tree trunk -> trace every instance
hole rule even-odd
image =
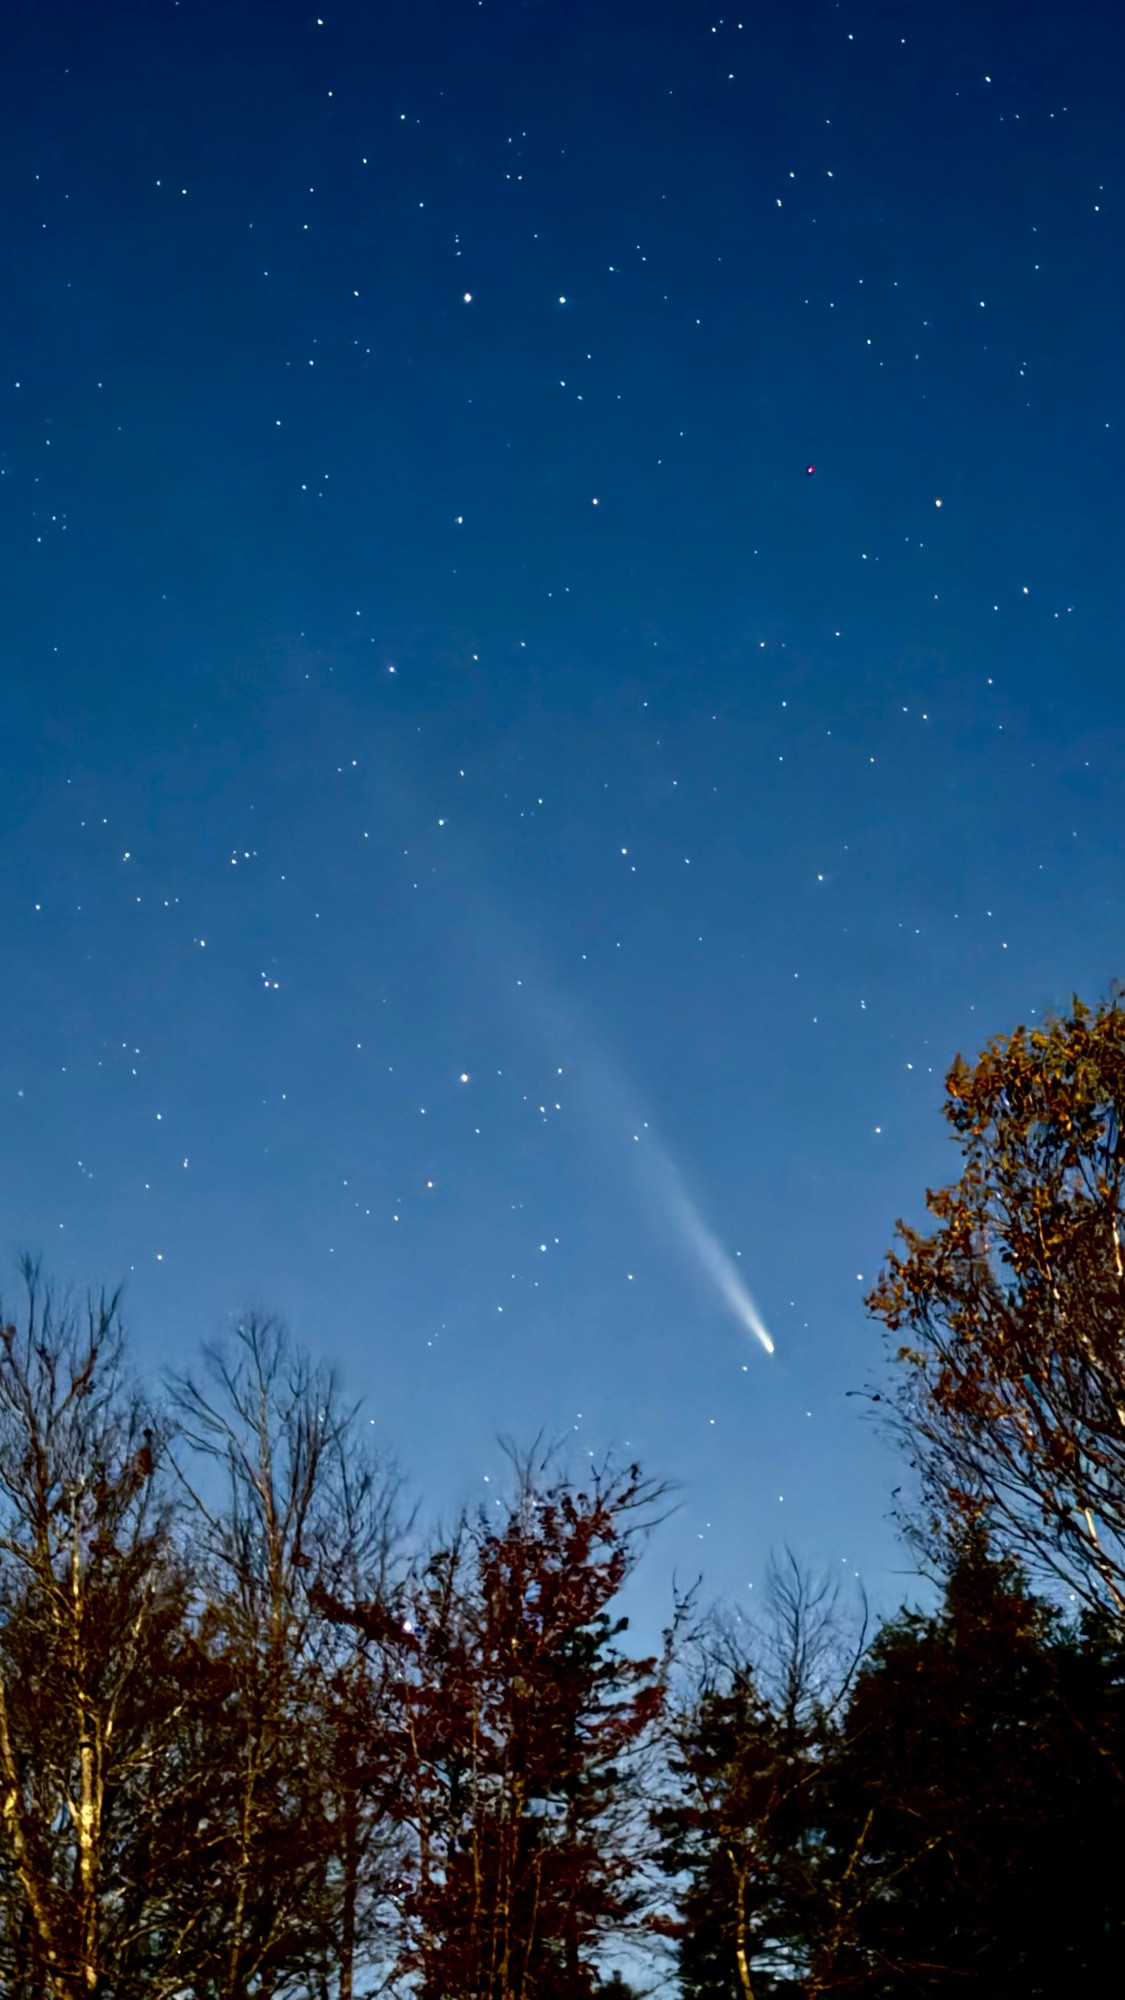
[[[754,1996],[747,1945],[746,1894],[747,1869],[737,1862],[733,1853],[728,1848],[728,1856],[735,1880],[735,1956],[743,2000],[754,2000]]]
[[[343,1820],[343,1873],[339,1962],[338,2000],[353,2000],[353,1993],[359,1853],[358,1800],[354,1753],[350,1745],[346,1766]]]
[[[81,1905],[81,1981],[89,1995],[96,1995],[99,1981],[98,1862],[99,1857],[100,1807],[99,1761],[92,1735],[90,1719],[84,1716],[79,1749],[80,1759],[80,1794],[77,1816],[77,1834]]]
[[[71,2000],[69,1984],[58,1968],[58,1957],[45,1889],[36,1870],[24,1820],[24,1801],[10,1735],[6,1691],[0,1678],[0,1759],[2,1766],[2,1814],[20,1883],[42,1955],[48,1966],[51,1988],[60,2000]]]

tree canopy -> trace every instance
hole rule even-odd
[[[959,1057],[947,1075],[945,1114],[960,1144],[964,1165],[958,1182],[926,1195],[937,1228],[927,1234],[900,1222],[899,1241],[868,1303],[893,1332],[905,1332],[897,1397],[901,1433],[920,1472],[932,1527],[984,1521],[997,1541],[1039,1571],[1049,1569],[1090,1606],[1125,1610],[1125,1014],[1116,995],[1094,1011],[1076,999],[1069,1014],[991,1041],[972,1067]]]

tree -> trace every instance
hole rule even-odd
[[[686,2000],[765,2000],[765,1996],[825,1991],[819,1976],[829,1961],[837,1962],[850,1911],[848,1873],[836,1884],[824,1868],[818,1813],[838,1734],[840,1713],[863,1652],[867,1618],[849,1641],[835,1582],[809,1573],[788,1550],[782,1562],[771,1562],[767,1582],[769,1615],[760,1631],[718,1616],[698,1636],[695,1674],[671,1719],[669,1732],[676,1796],[657,1810],[666,1870],[680,1879],[679,1972]]]
[[[167,1436],[125,1378],[117,1298],[89,1299],[83,1312],[54,1299],[31,1263],[25,1266],[26,1304],[19,1322],[0,1323],[0,1882],[4,1899],[0,1954],[4,1992],[17,2000],[87,2000],[168,1995],[182,1986],[188,1915],[171,1922],[165,1881],[155,1861],[161,1827],[179,1787],[178,1740],[186,1661],[188,1582],[172,1538],[172,1512],[160,1474]]]
[[[678,1963],[681,1987],[687,2000],[761,2000],[784,1989],[784,1941],[779,1934],[780,1872],[803,1828],[809,1772],[806,1743],[788,1744],[779,1716],[748,1674],[737,1674],[726,1687],[710,1686],[677,1724],[673,1770],[680,1783],[680,1797],[657,1813],[667,1871],[680,1877]]]
[[[497,1522],[481,1511],[438,1542],[405,1586],[376,1600],[335,1605],[333,1614],[362,1632],[382,1688],[383,1715],[397,1746],[399,1781],[395,1810],[410,1842],[398,1898],[405,1929],[398,1973],[416,1980],[424,2000],[590,2000],[597,1987],[596,1954],[641,1915],[645,1813],[631,1778],[664,1701],[664,1667],[658,1659],[631,1659],[617,1646],[626,1624],[611,1608],[633,1564],[637,1524],[649,1513],[658,1491],[634,1468],[594,1471],[583,1485],[552,1473],[543,1458],[517,1461],[516,1493]]]
[[[363,1452],[328,1371],[311,1365],[272,1319],[253,1315],[239,1325],[231,1351],[209,1350],[206,1381],[179,1380],[176,1392],[184,1443],[221,1472],[219,1500],[204,1498],[205,1483],[180,1471],[192,1505],[189,1528],[200,1595],[196,1608],[201,1666],[193,1722],[207,1776],[198,1837],[191,1839],[179,1872],[183,1895],[208,1913],[195,1928],[192,1991],[206,2000],[246,2000],[250,1994],[308,1993],[334,1975],[340,2000],[351,2000],[357,1959],[371,1941],[382,1884],[378,1846],[381,1814],[364,1790],[356,1743],[356,1716],[370,1717],[363,1663],[320,1607],[334,1593],[382,1587],[394,1540],[397,1482]]]
[[[980,1994],[994,2000],[1109,1990],[1118,1982],[1125,1935],[1118,1880],[1125,1825],[1125,1660],[1120,1633],[1104,1618],[1076,1628],[1032,1594],[1012,1560],[994,1557],[979,1528],[968,1533],[954,1557],[936,1613],[904,1612],[882,1627],[859,1674],[821,1802],[823,1868],[827,1881],[841,1878],[852,1855],[853,1917],[849,1947],[819,1991],[854,1993],[870,2000]]]
[[[961,1145],[965,1165],[958,1183],[926,1195],[939,1227],[927,1236],[899,1222],[900,1249],[893,1252],[867,1304],[894,1331],[908,1330],[895,1408],[921,1478],[928,1527],[937,1537],[982,1520],[1000,1546],[1039,1570],[1050,1569],[1089,1605],[1125,1615],[1125,1133],[1125,1015],[1116,996],[1093,1012],[1076,998],[1069,1015],[992,1040],[971,1069],[959,1056],[947,1075],[945,1114]]]
[[[789,1704],[785,1690],[799,1684],[762,1643],[712,1649],[701,1693],[678,1730],[679,1798],[662,1812],[669,1864],[680,1872],[680,1982],[688,2000],[806,2000],[835,1994],[858,2000],[949,2000],[960,1993],[1004,2000],[1109,1989],[1118,1981],[1125,1936],[1117,1876],[1125,1831],[1125,1643],[1118,1624],[1102,1614],[1076,1627],[1031,1593],[1012,1560],[994,1557],[976,1528],[955,1552],[937,1611],[892,1617],[858,1658],[833,1645],[834,1670]],[[811,1608],[805,1626],[816,1632],[816,1592],[803,1578],[795,1601]],[[790,1639],[789,1665],[810,1652]]]

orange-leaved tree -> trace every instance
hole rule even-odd
[[[964,1167],[957,1183],[926,1195],[937,1228],[927,1234],[899,1223],[899,1242],[867,1304],[894,1332],[906,1332],[895,1402],[922,1480],[929,1525],[946,1534],[973,1522],[986,1522],[995,1545],[1061,1578],[1087,1604],[1125,1613],[1125,1010],[1116,994],[1094,1011],[1076,998],[1068,1015],[991,1040],[972,1067],[959,1057],[947,1076],[945,1113],[961,1145]]]

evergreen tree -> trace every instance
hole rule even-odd
[[[393,1808],[410,1844],[396,1898],[403,1931],[398,1968],[427,2000],[590,2000],[597,1986],[597,1954],[644,1917],[645,1812],[636,1787],[637,1766],[664,1700],[661,1662],[629,1658],[618,1646],[626,1625],[612,1607],[633,1563],[636,1524],[657,1496],[636,1469],[595,1473],[582,1485],[527,1462],[518,1468],[517,1494],[496,1521],[482,1511],[439,1542],[406,1586],[379,1600],[335,1606],[335,1615],[365,1635],[381,1690],[381,1721],[399,1747]]]
[[[700,1638],[695,1679],[671,1723],[671,1798],[656,1811],[666,1870],[679,1880],[679,1975],[687,2000],[753,2000],[817,1992],[817,1968],[830,1956],[834,1964],[849,1923],[846,1888],[833,1896],[823,1864],[822,1795],[838,1742],[841,1710],[862,1654],[866,1621],[849,1642],[835,1583],[807,1572],[789,1552],[767,1572],[769,1616],[761,1632],[718,1618]]]
[[[1088,1612],[1077,1625],[1031,1594],[1012,1559],[993,1557],[979,1529],[964,1537],[950,1568],[940,1609],[929,1615],[906,1611],[886,1623],[869,1648],[843,1704],[791,1710],[748,1671],[702,1690],[677,1734],[678,1797],[660,1813],[667,1865],[679,1875],[679,1962],[687,2000],[761,2000],[761,1996],[852,1994],[867,2000],[947,2000],[958,1994],[1013,2000],[1111,1988],[1125,1947],[1118,1869],[1125,1843],[1125,1652],[1115,1620]]]
[[[822,1872],[827,1892],[857,1854],[855,1917],[850,1945],[823,1991],[844,1990],[879,1996],[982,1994],[1003,2000],[1107,1989],[1116,1982],[1125,1941],[1118,1866],[1125,1847],[1125,1658],[1114,1627],[1104,1620],[1068,1627],[1055,1610],[1031,1595],[1012,1561],[992,1557],[979,1531],[965,1539],[948,1577],[942,1606],[930,1617],[906,1612],[883,1627],[857,1681],[833,1766],[825,1775]]]

